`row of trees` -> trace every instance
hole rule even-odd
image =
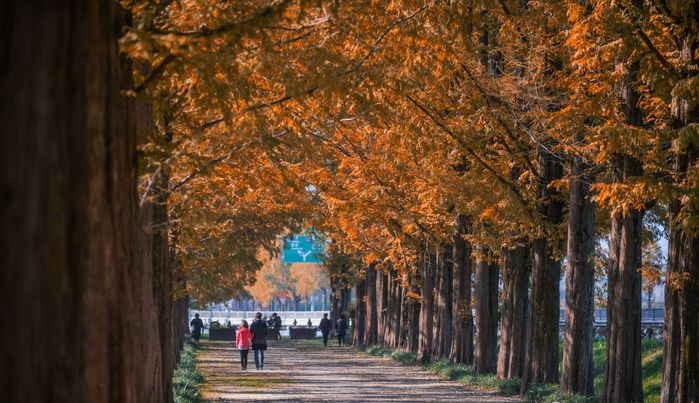
[[[154,153],[145,182],[166,168],[175,179],[170,198],[173,214],[182,218],[177,245],[190,293],[210,292],[212,277],[231,282],[224,295],[249,282],[259,263],[251,252],[304,223],[330,235],[340,253],[367,265],[357,294],[366,296],[364,342],[410,342],[422,359],[445,357],[470,363],[470,306],[475,307],[477,327],[472,365],[479,371],[499,371],[502,378],[522,377],[525,384],[559,381],[565,391],[592,394],[592,329],[596,240],[608,237],[607,282],[608,332],[603,401],[642,401],[640,353],[641,274],[644,228],[666,227],[669,240],[665,305],[667,313],[663,400],[690,401],[696,393],[698,334],[695,305],[699,289],[697,151],[699,118],[696,1],[530,1],[459,2],[414,0],[376,2],[299,1],[241,2],[231,5],[203,1],[172,3],[160,14],[137,8],[151,23],[132,28],[122,39],[122,49],[134,59],[155,67],[135,76],[163,116],[159,121],[174,134],[166,159]],[[563,265],[566,273],[564,366],[559,380],[559,281]],[[330,274],[337,293],[347,289],[348,278]],[[400,339],[401,317],[413,332]],[[505,286],[499,311],[498,289],[501,277]]]
[[[366,318],[365,342],[388,341],[413,347],[422,358],[447,356],[466,363],[470,360],[469,306],[475,306],[477,327],[473,365],[480,371],[495,371],[502,360],[503,377],[522,376],[526,382],[558,382],[558,281],[565,262],[567,289],[562,387],[569,391],[591,394],[590,360],[595,240],[608,235],[608,342],[603,401],[640,400],[640,322],[643,221],[653,219],[667,226],[669,245],[666,280],[663,401],[691,401],[697,393],[699,342],[699,225],[697,5],[695,0],[472,1],[204,0],[124,1],[119,3],[49,2],[38,8],[16,1],[0,7],[7,33],[2,40],[10,61],[2,67],[2,116],[9,135],[3,135],[3,219],[12,228],[3,230],[3,289],[18,316],[63,318],[51,345],[34,332],[6,355],[11,363],[0,375],[20,401],[38,399],[37,387],[54,396],[82,396],[87,400],[167,400],[170,353],[173,297],[189,294],[202,303],[223,301],[242,293],[260,268],[259,247],[274,251],[277,237],[307,225],[329,234],[343,257],[332,267],[365,267],[360,273],[333,269],[329,280],[340,296],[360,277],[358,293],[367,299],[356,311]],[[499,313],[497,287],[502,276],[505,285]],[[133,357],[147,356],[149,366],[134,366]],[[495,335],[499,325],[503,349],[496,351]],[[130,342],[139,333],[153,343]],[[91,329],[82,341],[76,329]]]

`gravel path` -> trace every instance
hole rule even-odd
[[[455,382],[443,380],[417,366],[401,364],[389,359],[373,357],[335,346],[324,348],[320,341],[286,341],[270,343],[265,359],[265,369],[260,371],[255,370],[253,357],[250,351],[248,370],[242,371],[239,364],[239,354],[230,343],[216,342],[204,342],[198,353],[198,366],[208,381],[202,391],[205,401],[263,401],[286,402],[311,401],[394,401],[398,402],[417,401],[502,402],[513,402],[518,400],[497,395],[493,392],[469,389]]]

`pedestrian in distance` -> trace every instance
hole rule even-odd
[[[191,332],[193,340],[198,344],[201,336],[201,332],[204,326],[203,322],[200,318],[198,313],[197,313],[190,323],[191,328]]]
[[[347,333],[348,327],[347,321],[344,314],[341,314],[340,317],[337,322],[337,328],[338,344],[339,346],[346,345],[345,338]]]
[[[248,356],[249,350],[251,346],[252,340],[252,334],[249,329],[248,323],[246,320],[242,320],[236,335],[236,348],[239,350],[240,354],[241,370],[247,370]]]
[[[259,311],[256,315],[254,321],[250,326],[250,331],[252,334],[252,341],[251,345],[254,353],[254,357],[257,370],[263,369],[264,365],[264,352],[267,348],[267,340],[268,328],[266,323],[262,319],[262,315]]]
[[[325,347],[326,346],[327,348],[328,338],[329,334],[332,326],[331,327],[331,322],[328,318],[328,314],[324,313],[319,325],[319,328],[322,334],[323,342]]]
[[[282,338],[280,332],[282,324],[282,320],[280,316],[277,315],[277,313],[273,313],[272,317],[274,322],[273,325],[274,331],[275,329],[276,336],[278,340]]]

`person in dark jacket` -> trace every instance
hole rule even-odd
[[[324,313],[319,325],[319,329],[321,330],[324,345],[327,347],[329,333],[331,329],[331,322],[328,318],[328,314]]]
[[[191,333],[192,337],[196,343],[200,343],[199,342],[201,335],[201,331],[204,326],[203,322],[200,318],[198,313],[197,313],[190,323],[191,329]]]
[[[282,320],[280,316],[276,315],[278,314],[274,312],[272,316],[274,321],[273,326],[278,339],[281,339],[281,336],[280,332],[282,324]]]
[[[347,321],[344,314],[341,314],[340,317],[337,322],[337,330],[338,342],[339,346],[346,345],[345,338],[347,333],[348,327]]]
[[[266,340],[268,332],[267,324],[262,319],[262,314],[258,312],[255,317],[255,321],[250,326],[250,331],[252,334],[252,348],[254,352],[254,356],[256,367],[259,370],[263,369],[264,363],[264,352],[267,348],[267,342]]]

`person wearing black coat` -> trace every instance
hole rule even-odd
[[[324,345],[327,347],[329,333],[332,327],[331,322],[328,318],[328,314],[324,313],[319,325],[319,329],[321,330]]]
[[[259,370],[263,369],[264,365],[264,352],[267,348],[267,339],[268,328],[266,323],[262,319],[262,314],[258,312],[255,317],[255,321],[250,326],[250,331],[252,334],[252,348],[254,352],[254,356],[256,367]]]
[[[339,346],[346,345],[345,338],[348,328],[348,324],[344,314],[342,314],[338,320],[337,323],[337,330],[338,342]]]

